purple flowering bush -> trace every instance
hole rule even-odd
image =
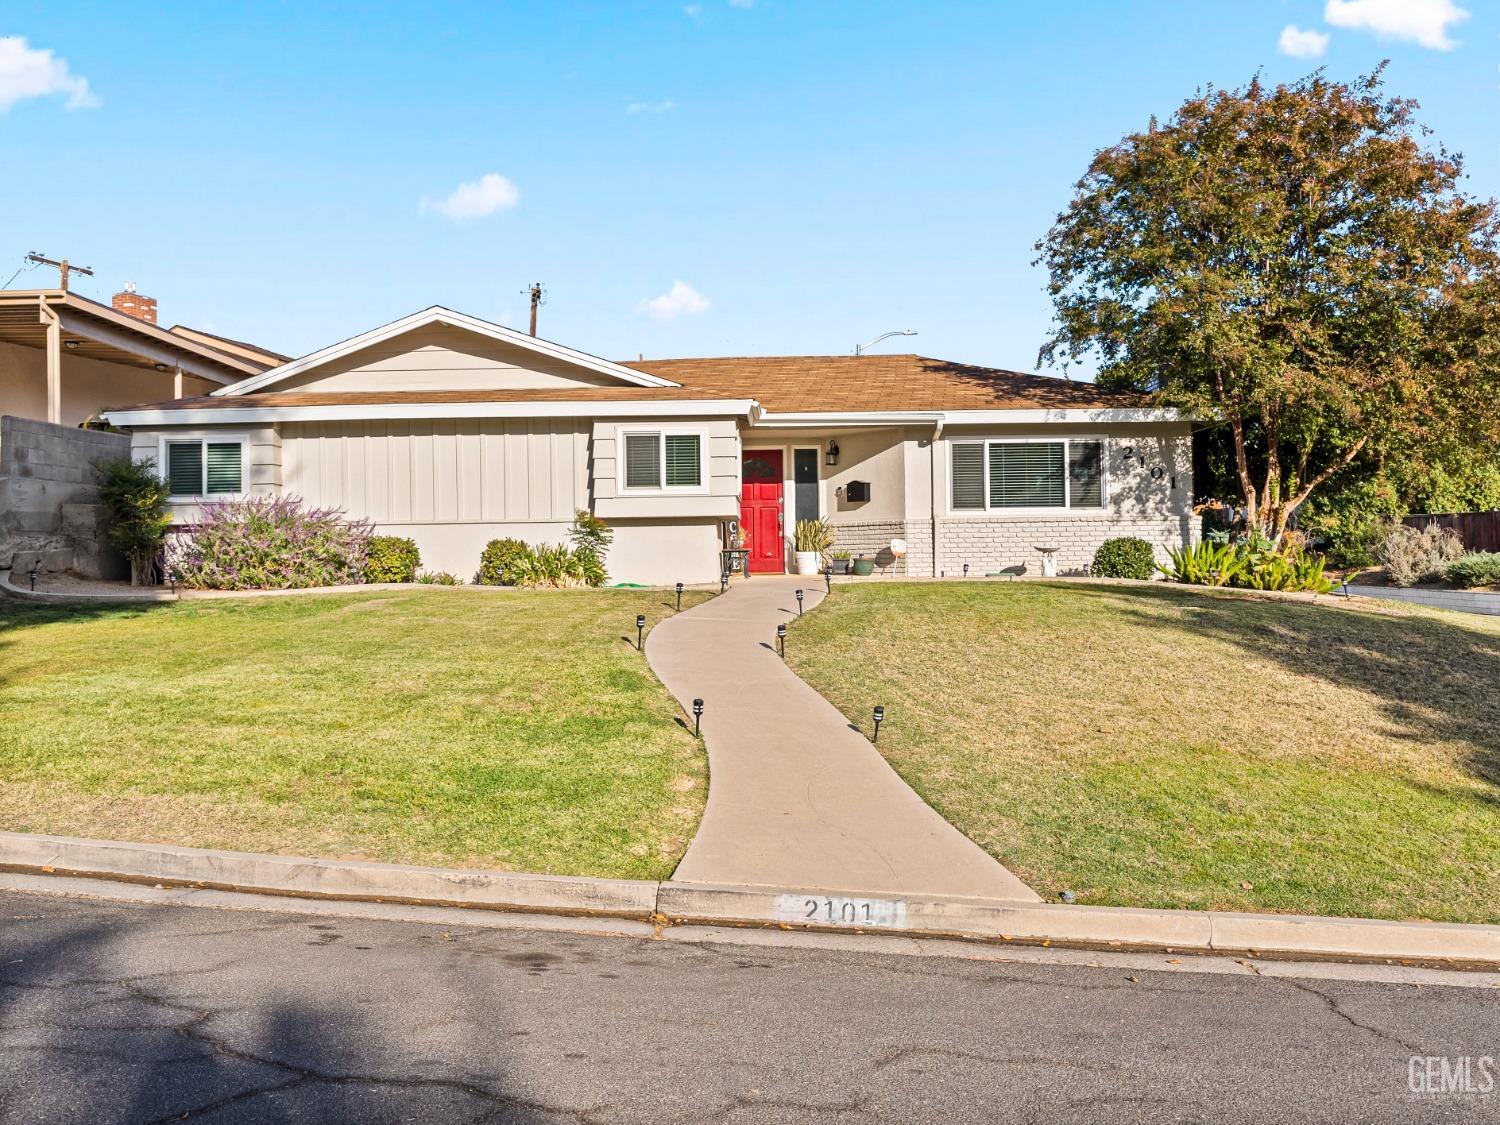
[[[198,519],[168,541],[167,566],[179,584],[187,588],[232,590],[305,588],[363,582],[373,526],[368,521],[347,519],[340,510],[305,508],[300,498],[258,496],[240,500],[210,501],[202,505]]]

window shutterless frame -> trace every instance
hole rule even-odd
[[[621,492],[632,494],[706,492],[708,487],[708,436],[703,430],[677,427],[653,427],[649,428],[622,428],[617,431],[617,473]]]
[[[250,469],[249,442],[243,434],[197,433],[162,435],[158,442],[157,472],[172,487],[171,502],[186,503],[208,499],[235,499],[244,497]],[[179,486],[192,486],[190,491]]]
[[[1096,436],[1072,436],[1064,438],[1031,437],[1013,438],[980,437],[948,439],[948,514],[953,516],[1036,515],[1041,514],[1096,513],[1105,509],[1108,496],[1107,439]],[[1042,487],[1034,482],[1027,486],[1026,473],[1039,473],[1050,464],[1060,471],[1060,503],[1015,504],[1011,505],[996,503],[997,486],[1011,486],[1015,493],[1041,495]],[[992,454],[992,447],[1032,447],[1020,455]],[[1074,476],[1092,469],[1092,477],[1076,482]],[[1006,463],[997,465],[998,457],[1006,457]],[[1052,454],[1046,447],[1055,447],[1058,453]]]

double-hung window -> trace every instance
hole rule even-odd
[[[624,485],[626,489],[695,489],[703,486],[702,437],[699,433],[648,431],[632,431],[623,433]]]
[[[1104,507],[1103,442],[1096,439],[1034,440],[958,440],[951,443],[950,502],[953,512],[1017,509],[1096,509]]]
[[[173,497],[188,497],[234,495],[243,493],[244,463],[244,443],[239,440],[183,439],[166,439],[163,444],[165,476]]]

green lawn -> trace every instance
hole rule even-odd
[[[188,602],[130,609],[43,609],[0,602],[0,823],[5,829],[335,857],[640,878],[668,876],[694,832],[705,797],[706,762],[696,741],[676,720],[679,710],[633,647],[637,612],[653,623],[671,614],[671,596],[651,591],[480,591],[433,588],[394,592]],[[689,592],[685,607],[707,596]]]
[[[1069,887],[1080,902],[1500,922],[1500,620],[1323,598],[1314,603],[1176,588],[1027,583],[859,584],[836,589],[831,600],[794,626],[786,648],[792,667],[867,732],[873,704],[887,706],[878,748],[928,802],[1048,898]]]

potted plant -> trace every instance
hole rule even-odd
[[[830,565],[834,574],[845,575],[850,573],[852,561],[852,552],[846,549],[841,549],[832,552],[830,556]]]
[[[871,576],[873,572],[875,561],[873,557],[868,557],[862,554],[853,561],[853,574],[856,576]]]
[[[833,543],[832,531],[825,520],[798,520],[794,530],[794,547],[796,572],[800,575],[815,575],[820,572],[824,555]]]

